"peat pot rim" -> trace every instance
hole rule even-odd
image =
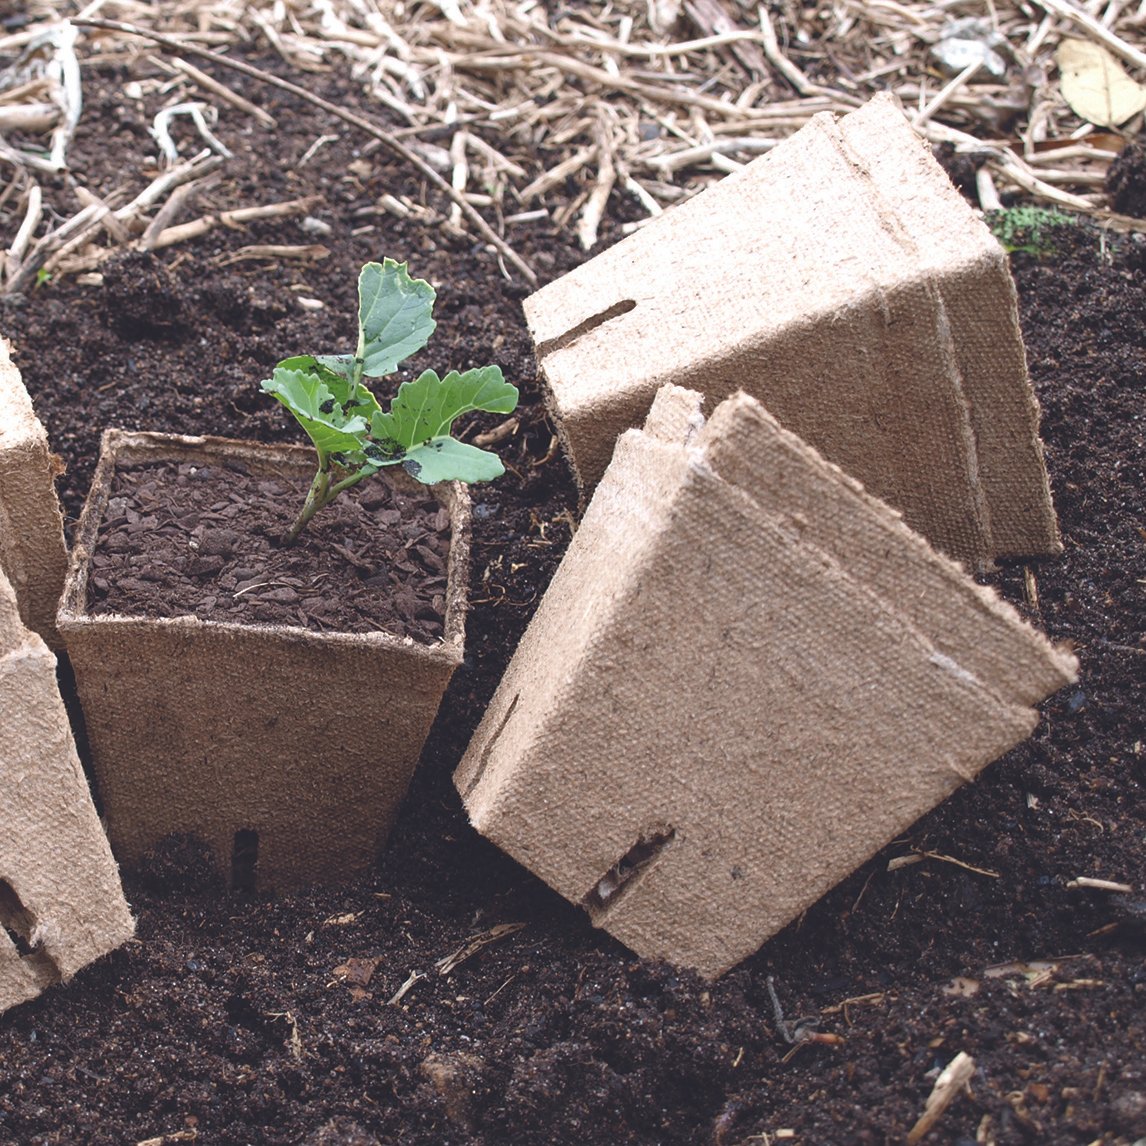
[[[203,620],[191,614],[166,619],[114,614],[94,616],[87,612],[88,569],[111,494],[112,481],[117,465],[151,461],[181,461],[207,457],[235,459],[250,467],[253,472],[279,475],[301,473],[309,480],[314,468],[314,449],[303,445],[267,443],[205,435],[199,436],[110,428],[103,431],[98,463],[75,531],[58,616],[60,632],[81,627],[130,630],[139,627],[223,633],[256,633],[291,640],[356,646],[370,645],[457,667],[463,660],[468,587],[470,500],[465,484],[454,482],[424,487],[449,511],[451,532],[447,574],[446,605],[442,638],[431,646],[413,638],[375,630],[365,633],[319,632],[300,626]]]

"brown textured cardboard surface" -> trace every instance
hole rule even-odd
[[[9,343],[0,337],[0,566],[16,593],[22,621],[54,648],[60,647],[55,620],[67,565],[62,516],[54,486],[59,464],[49,448],[46,433],[38,420],[17,368],[11,361]]]
[[[1038,409],[1026,372],[1014,291],[1003,251],[932,158],[889,95],[837,121],[825,113],[767,154],[526,299],[525,309],[553,411],[580,478],[590,488],[600,478],[620,432],[641,422],[659,386],[670,383],[697,388],[714,403],[739,389],[754,394],[782,423],[904,513],[907,523],[952,557],[973,563],[999,556],[1057,553],[1060,544],[1038,434]]]
[[[56,681],[54,656],[37,634],[26,629],[20,618],[17,599],[6,578],[0,572],[0,822],[0,1012],[39,993],[129,939],[134,929],[114,862],[91,800]]]
[[[258,835],[257,879],[259,888],[336,880],[370,867],[385,840],[451,675],[463,656],[470,504],[463,486],[447,486],[435,491],[452,514],[445,638],[432,647],[388,634],[318,634],[298,628],[204,622],[192,616],[163,620],[86,613],[87,565],[104,511],[116,462],[155,457],[233,457],[253,471],[313,475],[313,452],[306,447],[267,447],[250,443],[109,431],[76,536],[59,624],[74,670],[112,844],[122,863],[131,864],[167,834],[192,832],[207,841],[223,869],[229,871],[238,831]]]
[[[657,402],[649,422],[656,432],[627,431],[454,779],[475,826],[637,952],[719,975],[741,959],[954,789],[1031,732],[1038,718],[1031,705],[1073,678],[1076,664],[907,527],[899,516],[771,418],[752,397],[734,395],[698,430],[693,412],[698,398],[674,393]]]

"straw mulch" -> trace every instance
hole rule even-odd
[[[1085,122],[1064,99],[1055,53],[1066,39],[1101,46],[1101,65],[1122,73],[1133,101],[1137,77],[1146,79],[1146,55],[1139,49],[1146,12],[1114,0],[1080,9],[1069,0],[937,0],[825,0],[819,6],[727,0],[621,0],[608,4],[547,4],[524,0],[277,0],[264,4],[232,0],[93,0],[84,7],[37,0],[0,35],[0,240],[7,249],[3,290],[23,289],[39,273],[89,269],[100,261],[92,240],[152,245],[179,219],[178,190],[227,160],[211,126],[242,100],[228,87],[228,68],[189,53],[195,47],[226,55],[244,43],[279,54],[302,88],[315,73],[346,70],[377,105],[378,141],[434,173],[451,202],[450,225],[479,230],[511,258],[514,233],[543,219],[574,231],[586,250],[597,244],[602,221],[614,211],[634,227],[772,148],[820,112],[846,113],[882,89],[896,92],[921,134],[960,158],[985,211],[1017,199],[1082,212],[1118,229],[1146,229],[1146,221],[1112,214],[1102,185],[1111,160],[1143,124],[1140,110],[1115,128]],[[156,185],[114,208],[79,195],[81,212],[64,223],[44,219],[38,184],[67,163],[67,141],[81,111],[84,61],[145,55],[171,115],[156,126],[159,151],[171,116],[187,116],[202,136],[203,152],[192,162],[172,156]],[[118,31],[78,25],[92,16],[167,33],[189,47],[185,53]],[[384,207],[415,215],[427,206],[395,199]]]

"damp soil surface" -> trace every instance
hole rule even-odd
[[[238,458],[209,454],[197,461],[161,461],[116,467],[89,568],[88,610],[93,615],[139,616],[154,619],[193,615],[202,621],[296,626],[315,631],[367,632],[382,631],[431,644],[444,632],[450,536],[450,512],[427,487],[383,473],[344,492],[288,546],[283,540],[301,509],[311,475],[298,472],[253,472]]]
[[[448,693],[396,828],[375,872],[349,886],[278,897],[227,890],[193,842],[173,841],[124,877],[139,936],[61,987],[0,1017],[0,1143],[540,1143],[902,1143],[943,1070],[960,1051],[975,1060],[969,1086],[941,1116],[927,1143],[1132,1143],[1146,1135],[1146,825],[1142,682],[1145,674],[1144,249],[1134,241],[1066,227],[1047,257],[1015,256],[1014,269],[1065,549],[1060,558],[1005,567],[990,578],[1032,621],[1079,653],[1080,683],[1047,701],[1036,733],[877,855],[747,961],[715,983],[633,956],[470,829],[449,778],[567,542],[578,512],[577,496],[544,410],[520,304],[527,291],[482,244],[444,228],[448,209],[399,166],[293,99],[227,79],[276,114],[275,136],[231,111],[215,129],[236,155],[193,205],[199,213],[313,194],[329,257],[311,261],[234,259],[247,244],[314,243],[297,219],[224,229],[153,255],[118,256],[90,286],[65,278],[2,305],[0,322],[67,471],[60,490],[73,520],[95,465],[99,433],[106,425],[294,442],[296,430],[257,386],[276,360],[294,352],[343,349],[353,340],[355,271],[365,259],[394,255],[439,286],[438,335],[411,370],[499,363],[523,391],[513,419],[474,418],[466,434],[497,433],[507,477],[476,492],[468,654]],[[153,106],[123,98],[123,84],[150,67],[143,54],[132,68],[86,68],[86,107],[73,159],[86,185],[101,196],[147,179],[138,164]],[[513,225],[506,236],[547,281],[584,258],[570,237],[536,222]],[[395,218],[377,206],[384,192],[430,203],[438,221]],[[354,106],[348,79],[335,71],[305,77],[323,96]],[[48,189],[54,211],[71,215],[77,206],[65,182]],[[1077,887],[1078,876],[1130,884],[1129,893]],[[299,162],[321,135],[322,162]]]

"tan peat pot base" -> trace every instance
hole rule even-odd
[[[451,538],[443,640],[431,645],[385,633],[317,633],[298,627],[203,621],[192,615],[166,619],[90,614],[87,604],[89,566],[117,466],[161,459],[243,467],[252,474],[291,478],[304,493],[314,470],[314,453],[307,448],[109,430],[76,536],[58,624],[72,663],[112,846],[121,863],[133,864],[167,835],[189,833],[202,838],[239,885],[282,888],[343,878],[370,867],[385,840],[449,681],[463,654],[469,543],[469,498],[461,485],[435,487],[433,493],[450,514]]]
[[[652,407],[645,429],[626,432],[454,778],[474,826],[640,955],[669,960],[713,977],[737,963],[908,826],[1033,730],[1039,701],[1074,678],[1078,665],[904,524],[900,516],[774,420],[753,397],[731,396],[705,425],[698,394],[666,386]]]
[[[1053,554],[1061,549],[1038,434],[1038,407],[1028,376],[1006,253],[954,187],[890,95],[840,119],[824,113],[766,154],[535,293],[523,304],[552,412],[582,484],[591,489],[605,470],[619,432],[641,423],[660,385],[671,383],[695,388],[714,403],[741,389],[757,397],[778,420],[904,515],[906,522],[944,553],[973,567],[997,557]]]
[[[0,572],[0,824],[0,1011],[36,996],[45,987],[71,977],[77,970],[127,941],[133,933],[133,924],[120,884],[118,872],[93,805],[56,680],[56,659],[39,635],[24,626],[13,589]]]

